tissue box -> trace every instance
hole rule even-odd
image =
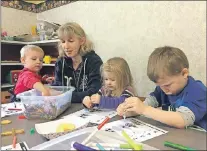
[[[41,96],[41,92],[35,89],[30,90],[19,94],[18,93],[17,98],[19,98],[23,104],[25,108],[25,110],[24,114],[27,119],[43,119],[50,120],[54,119],[62,113],[69,107],[71,106],[71,104],[72,92],[76,89],[73,87],[68,87],[68,88],[64,86],[54,86],[49,88],[51,88],[50,94],[51,92],[51,96]]]

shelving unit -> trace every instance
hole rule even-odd
[[[55,43],[59,42],[59,39],[55,39],[53,40],[45,40],[41,41],[29,42],[15,41],[11,41],[1,40],[2,45],[3,44],[7,44],[20,45],[34,44],[41,45],[41,44],[45,45],[43,44],[47,45],[51,45]]]
[[[21,63],[8,63],[4,62],[0,64],[3,66],[11,66],[9,65],[17,66],[21,66],[23,64]],[[43,66],[55,66],[55,64],[43,64]]]
[[[14,85],[7,83],[3,83],[5,84],[1,84],[1,88],[9,88],[14,86]]]
[[[9,41],[1,40],[1,61],[2,59],[1,66],[1,89],[3,89],[3,91],[9,91],[7,90],[15,85],[8,80],[8,75],[9,75],[11,70],[19,70],[23,69],[22,63],[20,61],[19,63],[20,57],[20,51],[23,46],[30,44],[37,45],[41,47],[44,50],[45,54],[45,55],[49,55],[56,58],[58,57],[58,54],[57,45],[59,41],[58,39],[53,39],[55,40],[48,40],[31,42],[11,41]],[[40,72],[41,75],[49,74],[50,75],[54,73],[54,68],[55,64],[53,63],[51,64],[43,64],[43,67]]]

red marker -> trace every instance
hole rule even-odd
[[[8,108],[8,110],[21,111],[22,111],[22,109],[14,108]]]
[[[109,117],[105,117],[107,118],[100,124],[98,126],[96,130],[93,130],[95,131],[91,133],[82,143],[84,145],[90,140],[92,136],[106,124],[110,119]]]

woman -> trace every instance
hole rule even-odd
[[[58,36],[60,40],[59,47],[59,58],[55,65],[55,78],[52,84],[54,86],[67,86],[67,79],[69,79],[71,86],[76,88],[72,95],[72,102],[77,103],[82,103],[83,98],[86,96],[90,96],[93,94],[97,93],[101,86],[100,66],[104,63],[102,62],[101,58],[97,55],[93,49],[93,45],[91,41],[87,37],[84,31],[81,26],[74,22],[70,22],[63,25],[58,29]],[[53,78],[48,78],[47,81],[49,81]]]

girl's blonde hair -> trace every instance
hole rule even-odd
[[[63,39],[64,37],[68,37],[69,39],[73,37],[73,36],[77,36],[79,38],[85,38],[85,42],[82,46],[81,44],[80,51],[80,55],[82,55],[82,56],[89,52],[93,50],[93,44],[87,37],[87,36],[84,31],[80,25],[74,22],[68,22],[70,23],[66,23],[60,26],[57,32],[58,34],[59,39]],[[63,49],[61,45],[61,42],[59,42],[58,47],[59,53],[59,57],[65,56],[64,50]]]
[[[108,72],[112,73],[115,77],[115,79],[117,83],[117,88],[114,92],[113,90],[113,96],[121,96],[121,95],[125,88],[129,87],[128,86],[132,87],[133,94],[136,95],[136,93],[133,84],[133,80],[131,72],[127,62],[123,58],[117,57],[115,57],[108,60],[108,61],[101,66],[101,74],[103,79],[104,77],[104,72]],[[104,82],[104,79],[103,80]]]

